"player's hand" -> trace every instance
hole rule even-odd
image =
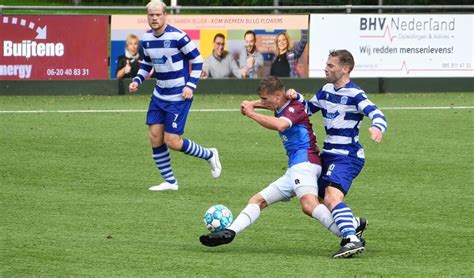
[[[139,86],[140,85],[136,82],[131,82],[129,85],[129,92],[133,93],[137,91]]]
[[[245,105],[250,101],[244,100],[240,105],[241,114],[244,115],[245,115],[244,109]]]
[[[372,140],[373,140],[378,143],[380,143],[382,141],[383,133],[379,128],[373,126],[369,128],[369,132]]]
[[[248,101],[243,101],[241,104],[241,113],[249,117],[254,113],[254,106],[252,102]]]
[[[193,90],[190,88],[186,86],[185,86],[182,91],[182,95],[184,99],[191,99],[193,96]]]
[[[295,90],[290,88],[290,89],[287,90],[285,95],[287,99],[293,100],[291,99],[296,99],[298,98],[298,94]]]

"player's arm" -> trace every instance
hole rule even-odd
[[[271,110],[271,107],[265,106],[262,102],[261,100],[253,100],[251,101],[243,101],[246,102],[250,102],[254,108],[265,109]]]
[[[368,99],[364,92],[363,92],[355,96],[355,99],[357,103],[358,110],[368,117],[372,120],[372,124],[369,130],[370,136],[371,134],[371,139],[379,143],[382,141],[383,134],[387,129],[387,123],[384,115],[380,109],[372,102]]]
[[[140,63],[140,68],[137,74],[129,85],[129,91],[132,92],[136,92],[138,89],[139,85],[143,83],[143,82],[153,69],[153,65],[150,57],[147,52],[145,47],[143,47],[143,50],[144,54],[143,59]]]
[[[282,132],[293,125],[290,120],[284,117],[280,118],[275,117],[262,114],[255,111],[252,103],[247,101],[247,102],[243,101],[241,105],[241,110],[243,114],[252,119],[264,127],[272,130],[276,130]]]
[[[295,99],[302,103],[305,107],[305,112],[310,116],[320,110],[318,98],[317,100],[317,94],[310,100],[308,101],[304,99],[304,96],[293,89],[288,89],[285,94],[287,99]]]
[[[184,54],[185,58],[189,61],[191,65],[191,69],[190,76],[183,90],[183,97],[187,99],[192,98],[194,89],[195,90],[200,79],[203,67],[203,59],[198,49],[194,43],[189,37],[188,35],[184,35],[178,42],[178,47],[180,51]]]

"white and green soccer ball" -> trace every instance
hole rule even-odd
[[[208,230],[212,233],[221,231],[229,227],[233,220],[233,216],[231,211],[225,206],[220,204],[218,205],[213,205],[205,212],[204,217],[204,222]]]

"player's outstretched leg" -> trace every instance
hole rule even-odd
[[[322,204],[318,204],[314,209],[311,214],[312,217],[316,219],[325,227],[331,232],[340,237],[341,235],[340,231],[333,218],[331,213],[326,206]]]
[[[171,167],[170,157],[166,143],[156,148],[153,148],[153,153],[152,157],[155,162],[156,166],[160,173],[162,177],[165,181],[159,185],[150,187],[149,190],[153,191],[174,190],[178,190],[178,184]]]
[[[211,168],[211,173],[214,178],[220,177],[222,167],[219,158],[217,149],[213,148],[207,148],[203,147],[192,141],[188,139],[183,139],[183,143],[180,151],[188,155],[207,160]]]

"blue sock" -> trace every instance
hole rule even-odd
[[[351,210],[344,202],[340,202],[332,211],[332,215],[337,225],[338,226],[342,236],[342,238],[346,238],[351,235],[355,235],[356,233],[355,228],[353,222],[353,215]]]
[[[164,180],[172,184],[173,184],[177,183],[172,170],[170,160],[170,156],[166,144],[164,144],[159,147],[155,148],[153,148],[153,154],[152,156],[159,171]]]
[[[183,139],[183,146],[182,144],[181,152],[185,153],[185,154],[200,158],[207,160],[211,158],[213,154],[210,149],[203,147],[188,139]]]

